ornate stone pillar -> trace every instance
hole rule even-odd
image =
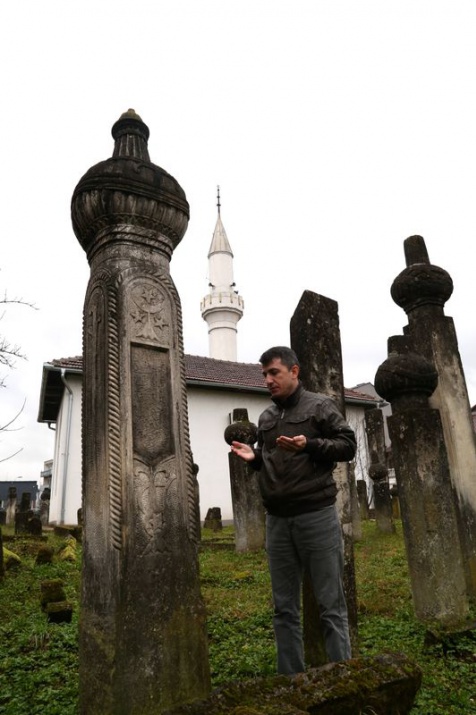
[[[476,443],[464,372],[459,352],[456,332],[453,319],[444,315],[444,307],[453,292],[453,282],[447,271],[430,263],[424,239],[420,236],[411,236],[404,241],[404,248],[407,267],[398,275],[391,287],[392,298],[408,315],[408,324],[404,329],[404,335],[415,353],[422,355],[434,365],[438,374],[438,384],[430,399],[430,405],[438,409],[441,417],[450,473],[460,517],[458,523],[468,591],[472,598],[476,599]]]
[[[83,410],[83,549],[82,604],[80,631],[80,710],[86,715],[145,715],[161,712],[175,704],[208,694],[209,679],[205,613],[199,590],[197,492],[189,440],[180,301],[168,269],[172,253],[186,231],[190,210],[183,191],[175,179],[150,161],[147,146],[149,129],[131,109],[114,124],[112,131],[115,142],[113,157],[92,167],[79,181],[72,198],[72,218],[75,234],[86,252],[91,271],[84,307],[83,355],[84,359]]]
[[[465,577],[458,534],[457,515],[452,490],[439,410],[429,408],[428,399],[437,385],[437,375],[432,365],[423,357],[410,353],[403,354],[391,353],[389,358],[380,366],[375,377],[375,388],[380,395],[391,402],[393,414],[388,420],[401,508],[403,530],[410,574],[415,612],[420,620],[429,625],[436,621],[446,627],[460,627],[468,613],[468,603],[465,590]]]

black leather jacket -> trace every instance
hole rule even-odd
[[[268,513],[279,516],[290,516],[318,510],[335,502],[337,490],[332,474],[336,462],[353,460],[356,449],[355,435],[339,411],[333,399],[323,394],[308,392],[300,384],[296,391],[283,402],[277,402],[263,412],[258,422],[258,443],[255,449],[255,459],[249,466],[260,471],[259,482],[263,503]],[[276,440],[279,435],[291,436],[305,435],[308,443],[303,451],[294,453],[276,446]]]

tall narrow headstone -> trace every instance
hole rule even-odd
[[[370,519],[368,498],[367,489],[367,485],[364,479],[359,479],[356,483],[359,505],[360,515],[362,521],[366,521]]]
[[[405,338],[410,341],[414,352],[427,358],[435,367],[438,374],[438,384],[430,399],[430,405],[440,411],[450,473],[460,515],[458,522],[468,590],[471,597],[476,598],[476,442],[464,373],[453,319],[444,315],[444,305],[453,293],[453,282],[447,271],[430,263],[424,239],[420,236],[411,236],[404,241],[404,248],[407,267],[397,277],[391,287],[392,298],[407,314],[408,324],[404,329]]]
[[[404,536],[416,616],[427,625],[435,621],[446,627],[461,627],[468,612],[468,604],[458,531],[456,506],[453,497],[441,420],[438,410],[429,407],[428,399],[437,385],[437,375],[432,365],[423,357],[407,352],[403,340],[400,345],[405,349],[404,355],[395,353],[398,342],[392,339],[393,349],[389,357],[378,369],[375,379],[375,389],[392,404],[392,416],[388,418],[395,470],[398,485]]]
[[[83,560],[80,635],[80,711],[85,715],[155,715],[176,704],[207,695],[210,688],[204,604],[200,596],[198,568],[197,495],[189,438],[180,301],[168,269],[172,253],[186,231],[190,211],[185,194],[175,179],[148,159],[148,128],[133,110],[127,111],[111,128],[115,143],[113,157],[90,168],[76,186],[72,199],[72,220],[75,233],[87,256],[91,271],[84,307],[83,332],[84,379],[83,396]]]
[[[345,415],[342,357],[338,311],[337,303],[333,300],[309,291],[305,291],[291,319],[290,325],[291,345],[299,358],[301,366],[300,375],[305,388],[313,392],[323,393],[335,400],[342,414]],[[357,603],[355,577],[351,498],[349,479],[349,464],[340,462],[334,471],[334,478],[338,487],[337,504],[344,542],[344,585],[349,615],[349,624],[353,656],[357,655],[358,644],[357,625]],[[305,577],[303,591],[303,626],[304,642],[307,660],[313,666],[322,665],[322,651],[320,646],[314,647],[318,642],[315,632],[317,622],[315,612],[316,606],[309,580]]]
[[[3,537],[2,530],[0,527],[0,579],[4,577],[5,569],[4,569],[3,548]]]
[[[8,497],[6,509],[6,524],[11,525],[15,523],[15,516],[17,504],[17,492],[16,487],[8,487]]]
[[[230,451],[229,456],[230,481],[233,510],[233,516],[235,539],[235,547],[237,552],[257,551],[265,547],[265,514],[260,493],[258,480],[256,471],[252,470],[246,462]],[[225,440],[229,445],[235,440],[252,446],[257,440],[257,426],[249,421],[247,409],[233,409],[233,423],[227,426],[224,434]]]
[[[386,465],[385,450],[384,420],[382,411],[377,408],[366,411],[365,418],[366,431],[370,457],[369,475],[373,481],[375,516],[377,528],[383,533],[395,533],[395,527],[393,520],[392,506],[388,478],[388,469]]]
[[[361,518],[355,474],[355,463],[353,462],[349,464],[349,471],[348,475],[349,479],[350,496],[351,502],[352,528],[352,535],[354,542],[360,541],[362,538],[362,529]]]

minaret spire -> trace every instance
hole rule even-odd
[[[209,354],[212,358],[225,360],[236,361],[237,357],[237,324],[243,315],[244,303],[235,286],[233,275],[233,254],[221,218],[220,186],[217,186],[217,208],[218,212],[216,224],[208,254],[209,268],[208,274],[210,291],[201,302],[201,311],[203,319],[207,322],[209,335]]]

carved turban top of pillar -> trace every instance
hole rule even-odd
[[[409,353],[399,355],[392,355],[380,365],[375,376],[375,388],[378,394],[392,403],[392,407],[402,407],[408,403],[408,407],[427,406],[427,401],[436,388],[438,380],[438,375],[432,364],[420,355]]]
[[[449,274],[443,269],[430,263],[424,240],[421,236],[412,236],[405,240],[404,247],[407,266],[395,279],[391,287],[391,295],[395,303],[405,310],[407,314],[416,308],[425,305],[434,305],[443,307],[452,294],[453,290],[453,283]]]
[[[376,482],[382,481],[386,479],[388,475],[388,470],[385,464],[379,462],[375,462],[370,465],[369,470],[369,475],[372,480]]]
[[[73,228],[78,239],[88,256],[98,237],[110,233],[126,233],[131,226],[140,227],[145,237],[149,236],[149,244],[155,242],[150,236],[156,234],[160,247],[170,256],[186,231],[189,218],[189,206],[184,192],[177,181],[163,169],[150,162],[147,143],[149,135],[149,129],[133,109],[128,109],[112,127],[112,134],[115,141],[113,156],[91,167],[80,180],[73,193],[71,208]]]
[[[257,428],[255,424],[248,421],[240,420],[226,426],[224,433],[224,439],[230,446],[233,441],[238,441],[252,446],[257,441]]]

